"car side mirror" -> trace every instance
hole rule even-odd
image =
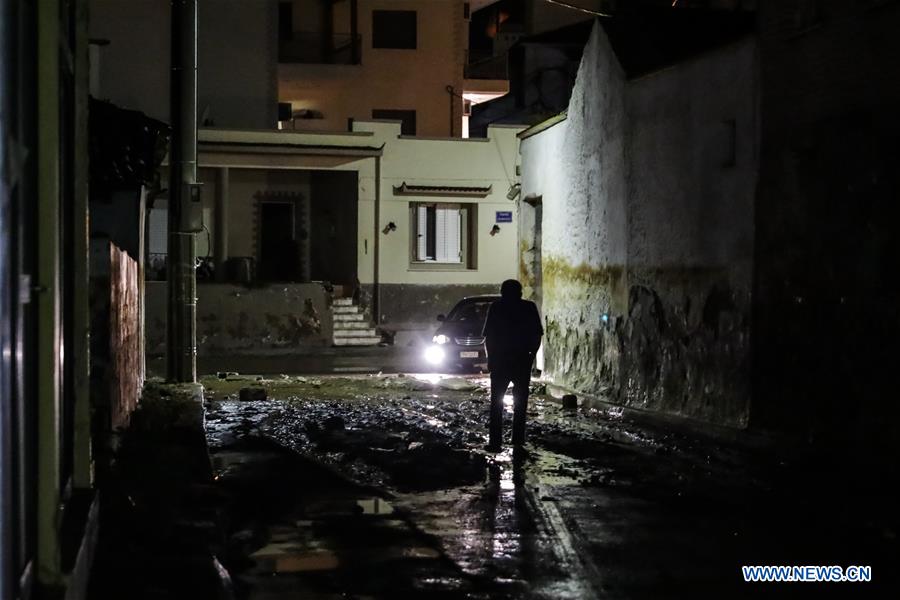
[[[439,314],[440,315],[437,315],[436,319],[441,322],[445,321],[446,318],[444,314]]]

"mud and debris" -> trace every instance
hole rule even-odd
[[[421,598],[579,599],[594,598],[744,597],[757,590],[742,581],[740,566],[747,564],[811,564],[870,565],[879,580],[865,590],[897,589],[896,469],[855,461],[852,455],[814,456],[785,445],[728,441],[637,420],[619,407],[595,408],[585,403],[569,409],[544,393],[531,396],[527,444],[522,452],[486,453],[489,395],[488,378],[434,375],[272,376],[216,372],[204,380],[205,446],[163,427],[144,427],[146,407],[139,411],[106,480],[105,512],[95,598],[120,598],[125,588],[133,598]],[[146,393],[158,397],[168,388],[151,382]],[[240,399],[246,388],[263,390],[265,395]],[[511,418],[512,398],[506,397],[506,417]],[[796,598],[796,587],[782,592]]]
[[[352,489],[352,501],[341,508],[342,520],[360,514],[402,524],[402,533],[381,525],[361,536],[337,539],[309,513],[307,499],[292,506],[293,537],[309,536],[303,544],[273,545],[271,531],[285,520],[264,497],[253,527],[241,521],[227,534],[236,542],[224,563],[249,598],[286,575],[309,582],[325,571],[343,574],[348,567],[340,558],[352,546],[379,545],[379,555],[395,557],[406,569],[388,581],[384,572],[365,572],[371,583],[349,585],[342,576],[316,589],[378,597],[431,593],[445,597],[536,598],[669,597],[701,590],[693,596],[730,597],[747,592],[740,577],[740,565],[810,559],[879,565],[885,570],[897,556],[897,524],[887,486],[851,470],[854,487],[837,489],[823,474],[832,468],[798,453],[778,454],[637,423],[616,408],[566,407],[543,393],[531,396],[527,452],[495,455],[485,454],[490,393],[488,378],[403,375],[298,377],[283,375],[253,382],[267,390],[266,400],[241,402],[235,395],[247,378],[205,379],[207,438],[219,480],[239,480],[232,461],[249,447],[274,449],[315,468]],[[851,516],[863,504],[872,524],[863,527]],[[336,493],[326,485],[318,491],[324,502]],[[815,524],[819,518],[828,518],[829,533]]]

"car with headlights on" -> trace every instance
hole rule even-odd
[[[473,369],[477,367],[487,371],[487,357],[482,333],[490,305],[501,298],[498,294],[462,298],[446,316],[438,315],[437,319],[441,323],[434,333],[431,344],[425,349],[425,360],[434,367]]]

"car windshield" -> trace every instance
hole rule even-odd
[[[488,310],[494,300],[485,300],[481,301],[474,301],[458,304],[451,312],[447,318],[447,321],[460,322],[470,322],[483,324],[486,318]]]

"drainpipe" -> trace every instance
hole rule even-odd
[[[168,290],[167,331],[167,379],[173,382],[196,382],[196,284],[194,239],[191,212],[192,203],[199,202],[199,189],[196,185],[197,153],[197,24],[198,7],[196,0],[171,0],[170,119],[172,123],[172,139],[170,144],[167,283]]]
[[[379,258],[380,252],[380,214],[381,192],[381,156],[375,156],[375,197],[374,220],[374,231],[373,258],[374,262],[373,277],[373,310],[376,326],[380,325],[381,319],[380,284],[380,262]]]

